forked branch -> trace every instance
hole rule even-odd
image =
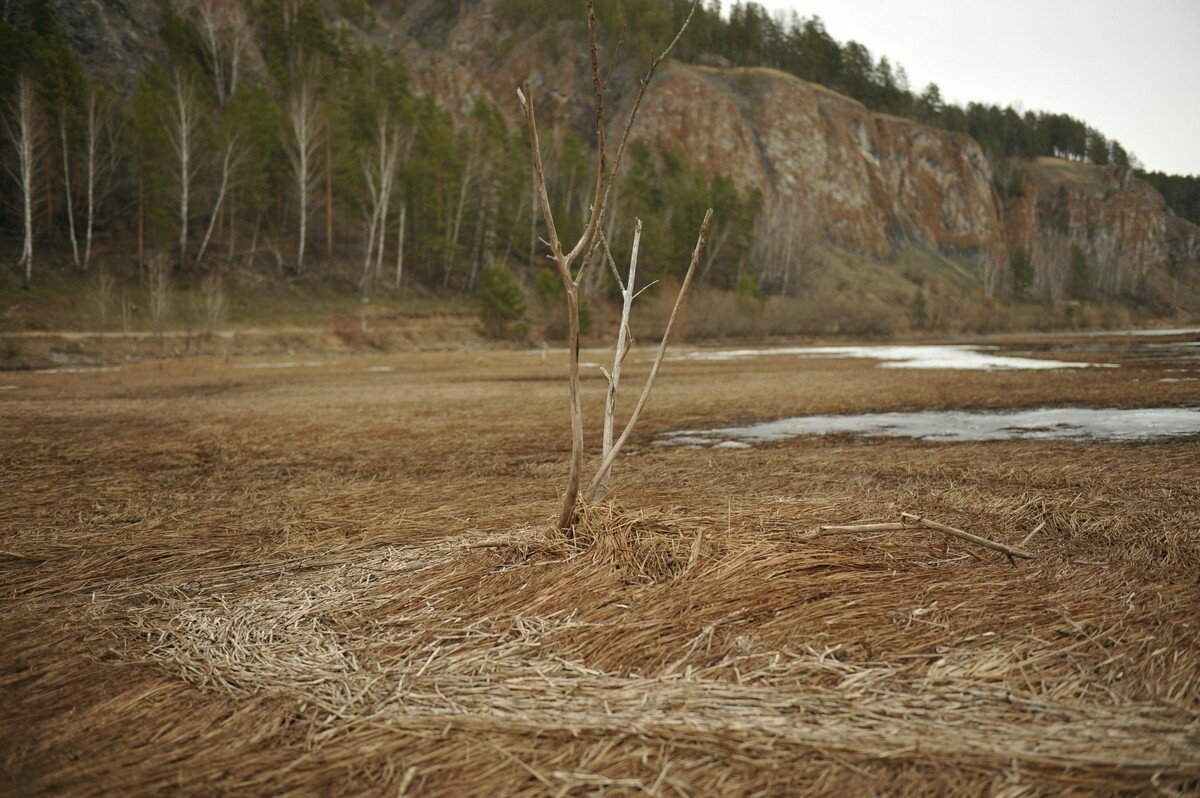
[[[573,525],[580,484],[584,449],[582,412],[579,385],[579,288],[603,241],[601,232],[630,132],[652,76],[682,36],[693,18],[699,0],[694,0],[689,15],[666,49],[654,57],[640,85],[623,129],[615,160],[610,170],[606,131],[605,94],[612,71],[602,76],[594,2],[587,0],[587,30],[592,83],[597,163],[594,194],[587,223],[581,237],[568,251],[564,251],[551,210],[532,95],[528,83],[517,91],[527,122],[537,198],[547,231],[547,246],[563,286],[567,308],[572,447],[567,486],[559,521],[559,528],[568,529]],[[616,454],[627,439],[646,399],[662,358],[674,319],[689,284],[699,256],[694,255],[646,387],[621,438],[610,447],[611,426],[606,436],[603,466],[590,485],[585,498],[590,500],[605,480]],[[630,286],[623,286],[623,292],[629,291],[614,364],[614,374],[610,374],[610,409],[614,406],[624,339],[628,334],[628,307],[633,300],[631,275]],[[696,252],[702,252],[712,211],[710,209],[701,230]],[[573,266],[582,254],[583,258],[577,273],[573,272]]]
[[[700,228],[696,244],[687,271],[666,326],[654,361],[638,401],[620,437],[605,454],[600,467],[584,495],[584,501],[592,501],[602,486],[606,484],[613,463],[632,432],[646,403],[664,358],[677,317],[691,283],[697,266],[705,251],[713,210],[709,209],[706,213]]]

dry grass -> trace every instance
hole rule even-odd
[[[810,439],[743,451],[643,449],[617,465],[612,504],[588,507],[573,538],[547,533],[569,446],[561,354],[485,353],[302,359],[320,366],[236,370],[239,360],[147,363],[98,374],[9,374],[17,389],[0,394],[0,707],[0,789],[11,794],[464,794],[665,795],[1195,793],[1200,783],[1200,503],[1198,443],[1095,445],[1033,443],[937,444],[898,440]],[[1195,383],[1158,383],[1155,367],[1041,373],[926,373],[876,369],[869,361],[671,362],[639,438],[671,428],[804,412],[1026,406],[1052,401],[1119,405],[1195,403]],[[1014,569],[999,555],[922,532],[803,539],[816,524],[892,519],[907,509],[1013,545],[1045,521],[1028,545],[1039,557]],[[598,379],[587,386],[594,409],[602,391]]]

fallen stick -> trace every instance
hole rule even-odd
[[[958,529],[953,527],[929,520],[923,517],[906,512],[901,514],[902,519],[916,525],[943,532],[958,538],[986,547],[1004,554],[1010,558],[1034,559],[1035,555]]]
[[[911,526],[904,523],[887,522],[883,523],[874,523],[855,525],[825,525],[820,527],[819,531],[823,534],[831,533],[836,534],[867,532],[896,531],[907,529]]]
[[[1031,539],[1042,529],[1046,526],[1046,521],[1042,521],[1023,539],[1019,545],[1024,546]]]

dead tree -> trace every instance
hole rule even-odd
[[[40,133],[40,121],[36,99],[36,90],[32,80],[25,74],[18,79],[15,99],[7,103],[9,112],[4,119],[5,131],[15,150],[15,164],[5,166],[18,185],[21,194],[23,227],[23,243],[18,267],[24,268],[24,287],[30,288],[33,264],[33,224],[35,181]]]
[[[631,130],[652,77],[688,27],[695,12],[696,2],[672,42],[658,56],[652,56],[648,70],[640,82],[610,167],[606,137],[605,96],[612,68],[603,76],[600,63],[595,12],[592,0],[587,1],[587,30],[591,67],[597,162],[594,190],[587,223],[578,241],[567,251],[559,239],[547,188],[533,101],[528,84],[517,92],[527,120],[537,198],[547,233],[545,244],[563,287],[568,316],[568,352],[572,446],[567,485],[558,524],[559,529],[569,530],[574,524],[579,496],[584,450],[583,419],[579,386],[579,291],[590,266],[604,243],[604,222]],[[602,464],[583,495],[583,501],[591,501],[606,483],[614,460],[629,437],[647,400],[665,353],[675,320],[705,246],[712,212],[710,208],[704,217],[690,264],[650,372],[636,406],[620,436],[603,454]],[[605,414],[615,414],[616,382],[609,371],[605,373],[612,388]],[[623,343],[618,345],[613,370],[617,371],[629,348]],[[623,309],[622,328],[627,330],[632,300],[631,294]],[[623,286],[623,292],[632,292],[637,263],[632,263],[629,284]]]

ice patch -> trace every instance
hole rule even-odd
[[[881,368],[979,370],[1054,369],[1097,367],[1115,367],[1115,365],[1009,356],[985,351],[980,347],[964,345],[930,345],[908,346],[879,345],[869,346],[793,347],[705,351],[678,356],[677,360],[722,361],[768,356],[837,357],[872,359],[881,361]]]
[[[104,366],[100,367],[72,367],[56,368],[36,370],[34,373],[41,374],[71,374],[101,372],[114,372],[119,370],[119,367],[113,366]]]
[[[308,367],[318,367],[326,365],[326,362],[320,361],[291,361],[289,362],[275,362],[234,364],[231,368],[238,369],[266,369]]]
[[[1200,408],[1042,408],[1033,410],[996,413],[964,411],[933,411],[843,415],[818,415],[789,418],[745,426],[671,432],[654,442],[661,446],[687,445],[737,448],[805,436],[835,434],[854,434],[871,437],[907,437],[935,441],[986,441],[1011,439],[1129,441],[1200,433]]]

